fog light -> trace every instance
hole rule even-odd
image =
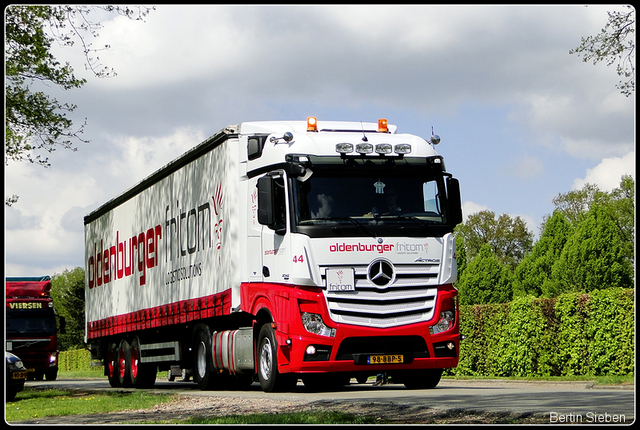
[[[316,354],[316,352],[317,352],[315,347],[316,346],[310,345],[306,348],[306,354],[311,356]]]

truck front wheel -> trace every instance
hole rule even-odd
[[[408,389],[432,389],[436,387],[440,381],[443,369],[426,369],[424,370],[411,372],[406,374],[402,374],[401,381]]]
[[[292,374],[282,374],[278,372],[277,355],[277,349],[278,347],[276,339],[275,332],[270,323],[263,325],[259,333],[257,346],[258,346],[257,354],[258,366],[258,377],[261,387],[265,392],[284,391],[293,390],[297,382],[296,376]]]

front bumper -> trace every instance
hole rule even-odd
[[[430,335],[428,323],[421,323],[390,329],[376,329],[341,325],[336,331],[336,337],[318,336],[310,334],[296,335],[276,331],[279,347],[278,355],[279,371],[283,373],[308,373],[331,372],[376,373],[401,370],[438,369],[455,367],[458,363],[459,337],[457,326],[453,329],[436,335]]]

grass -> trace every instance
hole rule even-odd
[[[6,403],[6,422],[22,421],[50,416],[64,416],[80,414],[90,414],[105,413],[130,409],[145,409],[169,400],[173,396],[167,395],[157,395],[141,392],[108,392],[101,394],[84,392],[73,390],[36,390],[28,387],[18,393],[14,401]]]
[[[16,396],[16,401],[6,403],[6,421],[12,423],[52,416],[64,416],[80,414],[91,414],[106,413],[130,409],[134,410],[148,408],[171,399],[172,395],[155,395],[139,391],[129,392],[112,392],[104,394],[87,393],[71,390],[38,390],[27,388]],[[255,414],[205,418],[196,416],[185,420],[179,420],[168,422],[156,422],[148,424],[325,424],[362,424],[381,423],[376,418],[368,417],[360,417],[339,412],[321,411],[320,412],[300,413]]]

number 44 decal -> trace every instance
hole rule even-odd
[[[304,263],[304,256],[302,255],[298,255],[300,256],[294,256],[293,261],[295,263]]]

